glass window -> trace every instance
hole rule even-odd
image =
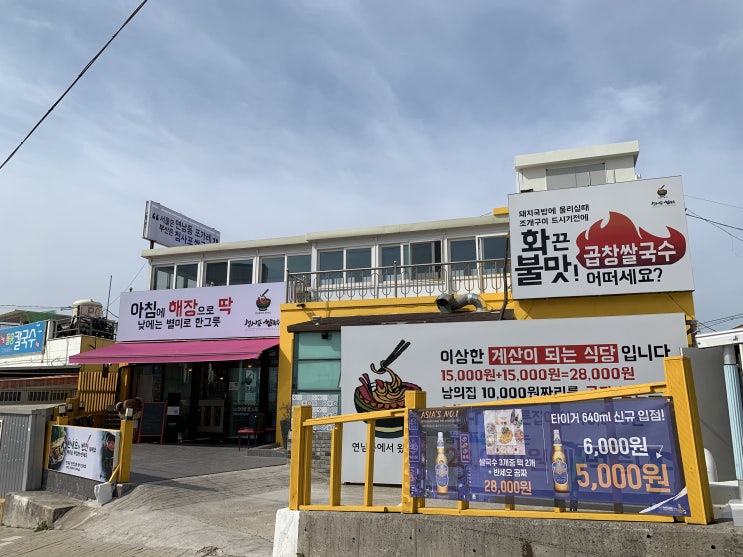
[[[311,254],[304,254],[300,255],[291,255],[287,256],[287,270],[292,273],[307,273],[311,272]]]
[[[401,254],[401,245],[391,245],[389,246],[382,246],[380,250],[380,264],[382,268],[382,274],[383,280],[391,280],[394,276],[394,269],[395,265],[400,266],[403,260]]]
[[[174,271],[174,266],[168,266],[164,267],[158,267],[154,268],[153,273],[152,290],[158,290],[169,289],[173,287]]]
[[[606,184],[606,174],[604,162],[598,164],[577,166],[552,169],[546,169],[547,189],[560,189]]]
[[[356,271],[347,271],[347,281],[352,282],[370,280],[371,276],[371,248],[351,248],[346,250],[346,270],[363,269]]]
[[[228,265],[226,261],[224,262],[210,262],[206,263],[205,278],[205,286],[220,286],[227,285],[227,269]]]
[[[342,249],[337,251],[324,251],[318,253],[318,271],[328,271],[343,270],[343,253]],[[319,276],[319,280],[320,284],[336,283],[341,281],[342,275],[341,271],[334,273],[321,273]]]
[[[452,265],[452,271],[457,274],[462,274],[471,275],[475,274],[476,266],[474,262],[477,258],[476,253],[476,240],[474,238],[470,239],[454,240],[450,241],[450,261],[455,262],[468,262]]]
[[[494,236],[490,237],[485,237],[481,239],[481,259],[487,260],[483,265],[484,270],[495,270],[502,271],[505,262],[508,238],[505,236]]]
[[[175,288],[192,288],[197,286],[197,282],[198,264],[190,264],[186,265],[179,265],[176,267]]]
[[[333,391],[339,389],[340,374],[341,368],[340,364],[341,334],[337,331],[332,331],[325,334],[327,338],[323,338],[323,333],[299,333],[295,335],[295,345],[296,349],[295,368],[296,372],[295,377],[297,390]]]
[[[283,282],[285,279],[285,259],[284,255],[279,257],[271,257],[261,258],[261,283],[274,282]]]
[[[247,260],[234,260],[230,261],[229,270],[229,285],[251,284],[253,279],[253,262],[252,258]]]
[[[410,264],[417,266],[410,270],[410,279],[423,279],[438,278],[440,266],[436,265],[426,265],[432,263],[441,263],[441,241],[433,241],[431,242],[423,242],[411,243],[409,246],[409,252]]]

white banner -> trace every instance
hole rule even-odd
[[[121,293],[117,338],[119,342],[134,341],[183,340],[204,339],[249,338],[279,336],[280,304],[284,303],[286,295],[285,282],[242,285],[143,291]]]
[[[663,357],[679,355],[688,344],[684,314],[657,314],[614,317],[367,326],[342,327],[341,396],[343,414],[403,407],[406,390],[424,390],[427,394],[427,406],[431,407],[524,398],[664,380]],[[401,479],[403,420],[377,422],[374,482],[381,483],[399,483]],[[366,431],[363,425],[350,423],[344,426],[343,481],[354,482],[363,481]]]
[[[594,186],[515,194],[509,195],[510,248],[512,255],[511,277],[514,299],[679,291],[690,291],[694,289],[681,177],[673,177]]]
[[[47,468],[58,472],[104,482],[109,480],[117,461],[120,441],[120,431],[72,426],[52,425]]]
[[[167,247],[195,245],[216,243],[220,242],[220,232],[153,201],[146,201],[143,231],[143,238],[160,244]]]

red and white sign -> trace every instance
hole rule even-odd
[[[510,243],[512,255],[511,283],[514,299],[521,299],[679,291],[690,291],[694,289],[681,177],[665,178],[509,195]]]
[[[128,292],[121,294],[117,340],[121,342],[132,341],[183,340],[204,339],[279,337],[280,307],[286,297],[285,282],[242,285]]]
[[[404,395],[407,390],[421,390],[427,392],[427,407],[443,406],[535,397],[664,380],[663,357],[679,355],[688,345],[684,315],[680,313],[587,318],[342,327],[341,396],[343,414],[404,407]],[[400,483],[402,449],[402,423],[379,421],[376,428],[375,483]],[[366,430],[364,424],[350,423],[344,426],[343,481],[363,481]]]

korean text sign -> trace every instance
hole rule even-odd
[[[651,315],[561,319],[343,327],[342,331],[341,364],[341,409],[343,414],[402,407],[406,390],[424,390],[429,405],[448,405],[520,399],[664,380],[663,357],[678,355],[688,344],[684,314],[655,314]],[[396,445],[402,438],[402,422],[377,422],[376,434],[383,448],[375,454],[375,481],[394,483],[399,482],[401,458]],[[343,481],[363,481],[365,432],[364,424],[347,424],[344,428]]]
[[[411,496],[502,503],[505,497],[567,501],[571,510],[578,510],[580,503],[622,504],[636,506],[640,513],[685,516],[690,512],[676,446],[671,405],[664,398],[635,398],[550,404],[501,406],[466,408],[432,408],[410,412],[410,462]]]
[[[37,322],[20,326],[0,329],[0,356],[9,356],[13,355],[35,353],[43,351],[46,327],[46,322]]]
[[[177,340],[265,337],[279,336],[280,304],[284,302],[286,293],[284,282],[228,286],[127,292],[121,294],[117,340],[124,341]]]
[[[107,430],[83,427],[59,425],[53,425],[51,433],[47,467],[58,472],[80,477],[101,481],[108,481],[118,460],[118,453],[120,441],[120,432],[116,430]]]
[[[200,223],[153,201],[146,201],[143,233],[143,238],[170,247],[219,243],[221,233],[217,230]]]
[[[514,194],[509,196],[509,221],[512,258],[512,283],[514,298],[519,299],[679,291],[690,291],[694,289],[681,178],[677,176],[604,185]]]

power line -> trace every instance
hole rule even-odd
[[[714,226],[719,229],[733,238],[743,242],[743,239],[729,232],[724,228],[731,228],[737,230],[743,230],[743,228],[736,227],[729,225],[721,223],[702,217],[691,211],[687,207],[686,211],[688,216],[704,221]]]
[[[149,0],[143,0],[141,3],[132,13],[108,41],[88,63],[74,80],[51,107],[47,111],[43,117],[39,120],[18,145],[10,154],[0,166],[0,171],[4,167],[22,146],[25,142],[36,130],[46,118],[56,107],[87,71],[97,59],[123,29],[134,17],[145,4]]]
[[[693,196],[686,194],[683,196],[689,198],[707,202],[739,209],[743,209],[743,207],[731,204],[725,203],[720,202],[707,199]]]

